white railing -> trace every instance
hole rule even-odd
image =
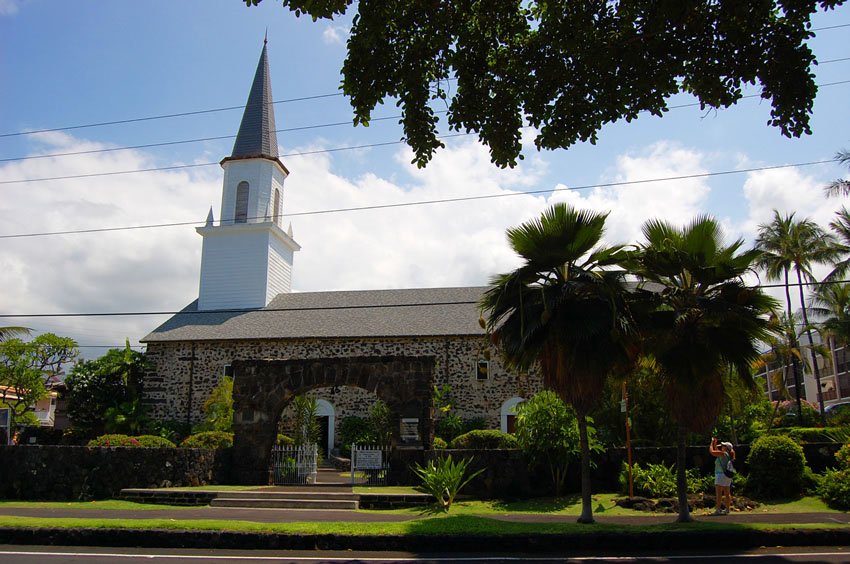
[[[316,483],[318,464],[318,448],[316,444],[308,444],[299,446],[285,445],[279,445],[272,448],[270,464],[270,483],[277,485],[297,485],[312,484]]]

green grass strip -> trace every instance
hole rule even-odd
[[[17,528],[112,529],[171,530],[200,530],[308,535],[389,536],[421,535],[426,536],[457,535],[481,536],[591,534],[604,532],[615,533],[648,534],[675,532],[711,531],[830,529],[847,527],[839,524],[751,524],[696,522],[688,524],[680,524],[673,522],[661,524],[627,525],[597,523],[593,525],[581,525],[573,522],[561,523],[521,523],[497,521],[483,517],[467,516],[450,516],[426,518],[403,522],[365,523],[351,522],[314,522],[268,523],[216,520],[128,519],[48,518],[0,516],[0,527]]]

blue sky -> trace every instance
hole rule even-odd
[[[337,93],[348,21],[316,22],[295,16],[270,0],[250,9],[238,0],[121,2],[0,0],[0,134],[236,106],[245,102],[267,27],[274,99],[283,100]],[[729,236],[751,238],[758,223],[769,220],[773,208],[811,217],[825,224],[843,201],[823,199],[820,186],[848,172],[835,165],[822,165],[672,182],[528,195],[459,204],[443,204],[374,212],[292,216],[293,230],[303,250],[296,257],[294,287],[298,291],[485,284],[490,276],[516,265],[504,241],[504,229],[539,214],[552,201],[568,200],[576,205],[611,210],[607,237],[613,242],[634,242],[644,220],[657,216],[683,223],[701,212],[721,219]],[[470,137],[456,138],[423,172],[410,165],[411,154],[401,145],[283,157],[289,171],[284,213],[463,196],[564,188],[823,160],[850,146],[850,83],[821,88],[815,103],[811,136],[790,140],[766,125],[770,106],[754,97],[729,110],[703,112],[696,107],[672,108],[662,119],[649,116],[604,128],[597,145],[583,144],[566,150],[538,153],[529,142],[526,160],[516,170],[500,171],[489,164],[487,153]],[[174,311],[197,297],[200,239],[191,226],[95,234],[3,239],[0,257],[0,312]],[[217,165],[140,174],[0,185],[0,235],[203,220],[211,205],[218,216],[222,173]],[[39,134],[0,137],[0,159],[235,135],[242,111],[231,110],[184,117]],[[0,161],[0,182],[121,170],[217,162],[232,149],[232,138],[151,148],[36,159]],[[163,317],[51,318],[5,320],[76,337],[81,344],[113,345],[145,336]],[[402,134],[395,118],[368,127],[316,127],[278,134],[282,154],[397,141]],[[277,127],[293,129],[351,120],[351,110],[342,96],[276,104]],[[811,44],[820,61],[849,58],[846,27],[820,30]],[[850,60],[822,64],[815,71],[819,84],[850,80]],[[815,29],[850,24],[850,7],[817,16]],[[398,114],[389,102],[375,111],[375,118]],[[693,103],[683,95],[670,105]]]

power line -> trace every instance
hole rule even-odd
[[[780,169],[818,165],[838,162],[837,158],[824,160],[782,165],[777,165],[685,175],[648,179],[592,184],[579,186],[493,194],[416,201],[355,207],[305,211],[282,214],[283,217],[294,217],[363,211],[471,201],[540,194],[584,190],[594,188],[607,188],[650,183],[712,177]],[[22,238],[61,235],[107,232],[198,225],[204,223],[197,221],[154,224],[58,231],[0,235],[0,239]],[[226,223],[220,220],[219,225],[233,223],[229,219]],[[266,219],[259,216],[245,219]]]
[[[0,133],[0,138],[20,136],[51,132],[72,130],[149,121],[215,113],[240,109],[244,109],[247,105],[230,106],[174,113],[106,121],[59,127],[47,128],[36,130]],[[320,94],[273,101],[272,104],[279,104],[344,96],[343,92]],[[849,27],[850,24],[840,24],[833,26],[827,26],[819,28],[814,28],[809,31],[823,31]],[[451,77],[447,80],[456,80]]]
[[[105,126],[125,124],[131,123],[205,114],[240,109],[244,109],[247,105],[239,105],[201,110],[132,118],[69,126],[50,128],[28,131],[23,131],[4,133],[0,134],[0,138],[28,135],[51,132],[72,130]],[[342,96],[342,93],[325,94],[308,96],[280,100],[272,102],[272,104],[279,104],[320,99],[334,97]]]
[[[0,185],[17,184],[35,182],[40,182],[121,175],[187,169],[219,165],[219,162],[210,162],[181,165],[175,165],[142,169],[83,174],[41,178],[0,181]],[[279,155],[279,158],[297,157],[336,152],[402,144],[404,140],[384,142],[360,145],[291,153]],[[440,139],[444,139],[470,135],[474,133],[458,133],[439,136]]]
[[[169,171],[218,165],[218,162],[210,162],[206,163],[199,163],[129,170],[48,177],[11,180],[0,181],[0,185],[17,184],[35,182],[43,182],[98,177],[124,175],[152,172]],[[337,152],[402,144],[406,141],[402,139],[397,141],[385,142],[310,151],[305,151],[279,155],[279,158],[285,158]],[[439,139],[443,139],[471,135],[476,132],[457,133],[438,136]],[[687,107],[700,106],[699,102],[669,106],[668,109],[675,109]],[[820,87],[832,86],[850,83],[850,79],[821,85]],[[760,95],[748,95],[741,98],[757,97]],[[380,119],[392,119],[391,117]]]
[[[40,182],[121,175],[175,170],[213,166],[220,163],[217,162],[176,165],[129,170],[61,176],[0,181],[0,185],[16,184],[34,182]],[[396,141],[377,143],[300,152],[279,155],[280,158],[285,158],[360,149],[396,145],[404,143],[404,139]],[[443,139],[475,134],[473,132],[441,135],[437,137]],[[679,105],[669,106],[668,109],[674,109],[688,107],[699,106],[701,103],[689,103]],[[850,83],[849,80],[823,84],[821,87]],[[755,97],[759,95],[749,95],[744,98]],[[392,119],[391,117],[380,119]]]
[[[38,159],[110,152],[160,147],[229,139],[234,139],[237,135],[226,135],[183,140],[162,142],[128,146],[114,147],[61,153],[57,153],[19,157],[1,158],[0,162],[20,161]],[[342,122],[334,122],[295,127],[286,128],[275,130],[275,133],[284,133],[340,126],[351,125],[351,120]],[[382,121],[401,118],[401,115],[389,116],[373,118],[369,121]],[[447,113],[447,111],[438,111],[437,113]]]
[[[227,308],[221,309],[177,311],[153,311],[141,312],[137,311],[121,312],[95,312],[12,314],[0,314],[0,318],[36,318],[57,317],[61,318],[76,317],[120,317],[143,316],[176,315],[196,315],[219,314],[271,313],[297,311],[327,311],[400,308],[407,307],[420,307],[466,305],[474,305],[480,303],[476,300],[449,300],[447,301],[422,302],[387,304],[349,305],[278,308],[255,308],[247,309]],[[836,281],[812,281],[800,283],[789,282],[788,286],[815,286],[848,282],[848,280],[840,280]],[[781,288],[786,286],[783,282],[773,284],[760,284],[752,287],[757,288]]]
[[[82,155],[89,154],[162,147],[211,141],[215,141],[235,138],[235,135],[224,135],[174,141],[169,141],[136,145],[115,147],[60,153],[14,157],[0,158],[0,162],[15,162],[29,160]],[[275,133],[283,133],[342,126],[352,126],[353,120],[339,122],[334,122],[287,128],[275,130]],[[700,106],[699,102],[688,103],[668,106],[668,109],[678,109],[688,107]],[[401,114],[400,115],[371,118],[370,122],[382,121],[402,118]],[[816,85],[820,88],[844,84],[850,81],[840,81]],[[850,57],[818,62],[821,64],[826,64],[850,60]],[[749,94],[741,96],[740,100],[752,98],[761,97],[761,94]],[[447,110],[434,111],[438,114],[447,114]],[[290,155],[279,155],[282,157]]]

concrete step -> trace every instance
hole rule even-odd
[[[210,506],[215,507],[233,507],[289,509],[321,509],[344,510],[354,510],[358,509],[358,500],[323,499],[291,498],[271,498],[267,499],[257,498],[241,498],[231,497],[225,498],[217,497],[210,502]]]
[[[219,491],[216,497],[217,500],[232,499],[254,499],[265,500],[298,499],[321,500],[354,501],[359,500],[359,495],[351,492],[350,490],[341,492],[329,491],[325,488],[288,489],[280,491]]]

